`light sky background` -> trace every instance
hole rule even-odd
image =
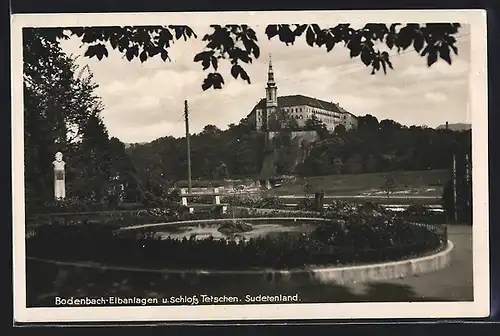
[[[268,40],[264,33],[265,26],[252,26],[256,31],[261,51],[261,57],[245,67],[253,83],[249,84],[240,79],[236,80],[230,75],[228,61],[220,65],[226,83],[222,90],[202,90],[201,85],[208,71],[203,71],[200,63],[193,62],[194,55],[204,50],[205,42],[200,40],[211,29],[207,26],[191,26],[199,38],[186,41],[178,40],[169,50],[171,61],[163,62],[159,56],[142,63],[137,59],[129,62],[117,51],[110,50],[109,57],[100,61],[83,57],[86,48],[75,38],[62,42],[63,48],[67,54],[80,55],[77,63],[89,66],[99,87],[96,92],[102,98],[105,108],[101,115],[110,134],[127,143],[146,142],[168,135],[180,137],[185,133],[183,116],[184,100],[188,99],[190,110],[190,133],[199,133],[206,124],[213,124],[224,130],[231,123],[238,123],[240,119],[246,117],[258,101],[265,96],[269,55],[271,53],[278,90],[278,96],[300,94],[338,103],[347,110],[356,115],[374,114],[379,120],[391,119],[406,125],[423,125],[435,127],[446,122],[455,123],[470,123],[471,117],[468,108],[469,97],[470,35],[469,25],[462,26],[457,35],[459,56],[452,55],[452,66],[441,60],[428,69],[425,59],[412,50],[398,55],[396,50],[390,51],[394,68],[385,75],[381,72],[370,76],[371,67],[366,67],[358,58],[350,59],[348,49],[339,44],[330,53],[323,48],[308,46],[303,36],[293,46],[287,46],[277,39]]]

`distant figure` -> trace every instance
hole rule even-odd
[[[54,195],[56,200],[63,200],[65,197],[65,163],[63,160],[63,155],[60,151],[55,154],[55,159],[52,163],[54,167]]]

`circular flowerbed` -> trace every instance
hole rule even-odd
[[[162,269],[218,269],[231,270],[264,268],[285,269],[306,267],[312,265],[348,265],[400,260],[434,252],[446,244],[446,234],[437,230],[435,226],[412,224],[399,217],[383,214],[370,207],[354,209],[348,216],[337,216],[333,213],[323,213],[325,221],[306,233],[295,233],[285,232],[277,234],[259,236],[248,240],[218,239],[211,237],[204,239],[186,238],[182,239],[160,238],[154,232],[134,231],[116,231],[116,225],[103,225],[106,220],[80,221],[64,219],[37,227],[27,241],[27,256],[76,262],[94,262],[122,266]],[[234,232],[243,232],[250,228],[237,222],[230,225],[230,221],[218,228]]]

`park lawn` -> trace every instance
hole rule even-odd
[[[298,178],[294,181],[284,183],[281,187],[273,189],[270,193],[277,196],[282,195],[297,195],[304,194],[305,190],[304,185],[306,179],[310,187],[308,192],[313,192],[323,190],[326,195],[334,195],[351,196],[367,194],[383,196],[380,188],[384,185],[387,173],[372,173],[370,174],[350,174],[321,176],[302,178]],[[442,186],[450,179],[450,174],[448,170],[428,170],[424,171],[406,171],[392,172],[391,174],[394,178],[394,195],[414,195],[434,197],[440,196],[442,192]]]
[[[388,197],[382,196],[378,196],[372,197],[343,195],[339,196],[328,197],[324,199],[324,205],[332,204],[339,201],[362,204],[365,203],[373,203],[385,205],[442,205],[442,198],[437,196],[421,197],[417,198],[413,197],[396,197],[392,195]],[[294,205],[306,198],[313,199],[315,195],[309,195],[305,196],[295,196],[291,197],[285,196],[279,196],[284,204]]]

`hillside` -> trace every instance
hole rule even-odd
[[[275,195],[303,195],[306,191],[304,186],[307,180],[309,192],[314,192],[322,189],[327,195],[347,195],[352,196],[380,192],[382,184],[384,185],[387,173],[369,173],[367,174],[347,174],[298,178],[293,181],[284,184],[281,188],[273,189],[272,193]],[[441,195],[443,185],[450,180],[450,170],[424,170],[422,171],[397,171],[389,173],[393,176],[395,183],[395,194],[406,195],[406,194],[432,196],[436,197]]]
[[[451,123],[453,124],[448,124],[448,129],[454,131],[462,131],[471,130],[471,124],[463,123]],[[440,126],[436,127],[437,130],[446,128],[446,124],[442,124],[444,125],[438,125]]]
[[[138,143],[124,143],[125,148],[130,148],[131,146],[138,145],[143,145],[149,143],[147,142],[140,142]]]

